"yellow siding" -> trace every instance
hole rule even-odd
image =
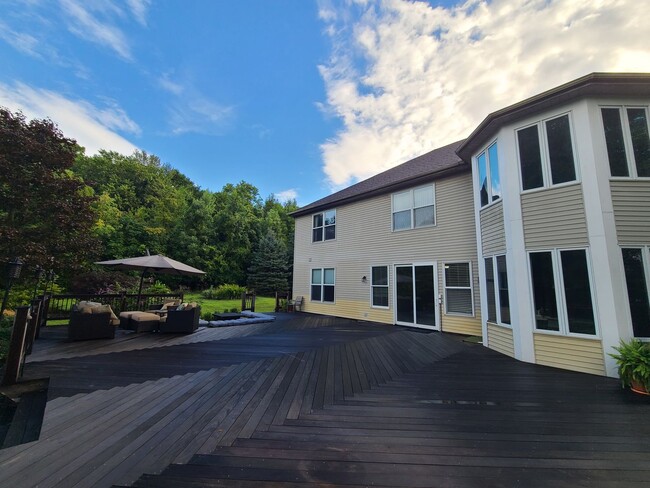
[[[521,199],[526,249],[547,248],[558,246],[584,246],[588,244],[588,236],[581,184],[576,184],[562,187],[522,194]]]
[[[442,315],[442,320],[441,331],[445,332],[468,335],[478,336],[482,336],[482,331],[480,319],[480,310],[475,310],[475,317],[466,317],[446,315]]]
[[[615,222],[619,244],[650,244],[650,181],[644,180],[632,180],[620,181],[610,181],[610,185]]]
[[[443,330],[449,322],[449,328],[480,330],[477,251],[476,244],[471,175],[467,173],[449,177],[435,182],[436,203],[436,226],[396,232],[392,232],[391,194],[381,195],[347,205],[335,207],[337,212],[336,239],[331,241],[311,243],[312,215],[296,218],[294,261],[294,296],[305,296],[305,311],[390,323],[394,322],[393,296],[394,286],[393,265],[398,264],[431,263],[437,260],[438,292],[444,295],[442,270],[444,262],[461,261],[471,261],[473,278],[475,308],[477,315],[468,319],[450,318],[441,314]],[[336,268],[335,304],[309,303],[310,289],[310,269],[324,267]],[[370,266],[385,265],[389,267],[389,311],[370,308]],[[361,283],[364,275],[368,283]],[[475,329],[471,328],[470,322],[475,323]]]
[[[393,324],[393,314],[392,310],[380,309],[370,307],[369,301],[359,301],[339,299],[333,304],[327,304],[316,302],[310,302],[308,296],[304,303],[303,310],[307,312],[325,315],[355,319],[389,324]]]
[[[593,374],[605,375],[604,355],[601,340],[579,338],[536,333],[534,337],[535,356],[537,364]]]
[[[503,202],[500,201],[480,211],[480,217],[481,240],[482,244],[483,254],[487,256],[505,253],[506,247],[503,213]]]
[[[487,323],[488,333],[488,347],[498,352],[514,358],[514,345],[512,329],[491,323]]]

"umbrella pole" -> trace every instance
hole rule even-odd
[[[137,309],[139,310],[141,307],[141,294],[143,286],[144,275],[145,275],[146,270],[143,270],[140,281],[139,286],[137,300]]]

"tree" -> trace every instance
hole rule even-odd
[[[268,230],[266,234],[261,238],[253,255],[251,265],[248,271],[248,287],[255,290],[258,294],[271,295],[278,290],[283,292],[288,290],[289,266],[289,257],[284,243],[278,238],[273,230]]]
[[[93,208],[96,198],[92,189],[71,171],[75,157],[82,150],[74,140],[66,138],[50,119],[27,121],[22,113],[14,113],[0,106],[0,260],[8,260],[18,255],[29,266],[39,265],[50,268],[53,259],[58,273],[69,272],[84,266],[93,258],[98,242],[91,231],[96,221],[96,214]]]

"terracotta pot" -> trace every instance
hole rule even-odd
[[[631,390],[639,394],[648,395],[650,395],[650,394],[643,384],[635,380],[631,380]]]

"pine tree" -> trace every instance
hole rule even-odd
[[[257,294],[266,295],[272,295],[277,291],[288,291],[289,263],[289,258],[286,246],[276,235],[274,231],[269,229],[265,235],[260,239],[252,258],[251,265],[248,270],[248,287],[255,290]]]

